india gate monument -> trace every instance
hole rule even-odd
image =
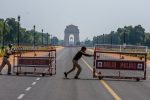
[[[78,26],[73,25],[70,25],[66,26],[64,33],[64,46],[75,46],[80,42],[79,37],[79,31]]]

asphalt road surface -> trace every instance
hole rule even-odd
[[[30,75],[22,76],[24,75],[19,76],[13,75],[9,76],[5,75],[6,74],[0,76],[0,100],[122,100],[149,100],[150,98],[150,77],[149,70],[148,68],[147,79],[148,80],[144,81],[137,82],[133,80],[123,80],[105,79],[101,80],[101,81],[97,79],[93,79],[92,75],[92,71],[91,68],[93,64],[93,58],[91,58],[83,57],[79,62],[82,67],[82,71],[80,75],[80,79],[77,80],[72,78],[74,77],[76,71],[67,76],[71,79],[64,79],[64,74],[63,76],[64,71],[67,71],[72,68],[72,59],[76,52],[77,52],[78,48],[64,48],[62,49],[57,51],[57,74],[54,76],[46,76],[44,77],[36,75],[37,76]],[[4,68],[3,73],[7,72]]]

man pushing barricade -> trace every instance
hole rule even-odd
[[[5,49],[3,58],[2,63],[0,67],[0,75],[2,75],[1,70],[2,72],[3,67],[4,68],[7,63],[8,66],[8,70],[7,75],[11,75],[11,65],[9,59],[9,57],[12,53],[13,55],[12,46],[14,45],[10,44],[9,43],[8,48]]]
[[[78,70],[74,78],[76,79],[80,78],[78,77],[81,71],[81,67],[78,63],[78,61],[82,56],[82,55],[90,57],[94,56],[90,54],[88,54],[84,51],[86,51],[86,47],[82,47],[80,51],[78,51],[76,55],[74,57],[72,61],[73,63],[73,68],[68,71],[69,72],[64,72],[65,78],[67,78],[67,75],[73,71],[77,68]]]

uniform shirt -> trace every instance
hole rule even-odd
[[[12,50],[8,48],[5,49],[4,57],[5,57],[9,58],[9,54],[10,56],[12,54]]]
[[[78,61],[82,56],[82,55],[86,56],[90,56],[89,57],[93,55],[91,55],[86,53],[80,50],[80,52],[79,50],[75,56],[74,56],[73,60],[74,60]]]

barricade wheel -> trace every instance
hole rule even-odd
[[[103,78],[103,76],[98,76],[99,80],[102,80]]]
[[[52,76],[52,73],[50,73],[50,76]]]
[[[45,73],[42,73],[43,78],[45,75]]]
[[[140,78],[136,78],[136,81],[139,82],[140,80]]]
[[[19,73],[16,73],[17,76],[19,76]]]

